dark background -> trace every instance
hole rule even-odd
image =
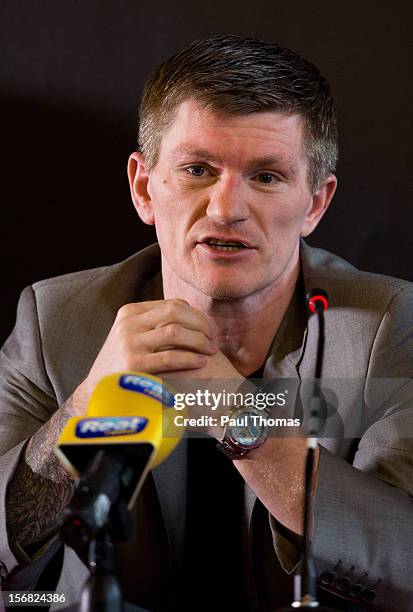
[[[186,0],[176,2],[139,0],[36,0],[2,0],[0,4],[0,60],[2,168],[1,263],[3,276],[0,343],[12,328],[19,291],[27,284],[46,277],[119,261],[153,240],[153,231],[140,223],[130,203],[125,171],[128,154],[135,148],[137,103],[145,76],[161,60],[196,38],[222,33],[260,36],[290,47],[318,65],[333,86],[340,107],[341,155],[338,171],[339,189],[332,208],[309,242],[337,253],[364,269],[413,279],[411,250],[413,214],[410,195],[411,153],[411,81],[408,70],[411,66],[411,21],[410,2],[310,2],[211,0],[203,3]]]

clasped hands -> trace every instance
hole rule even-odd
[[[169,299],[128,304],[120,307],[113,325],[87,377],[76,390],[73,396],[73,404],[76,414],[85,414],[90,397],[99,380],[112,373],[123,371],[139,371],[156,375],[179,386],[178,392],[188,391],[189,379],[207,379],[211,382],[217,379],[231,379],[237,387],[245,379],[219,349],[217,341],[218,330],[216,324],[202,312],[194,308],[184,299]]]

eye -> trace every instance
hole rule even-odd
[[[193,165],[186,168],[186,171],[192,175],[196,177],[203,177],[205,174],[206,170],[203,166],[199,165]]]
[[[256,176],[257,181],[263,184],[269,184],[273,183],[277,181],[277,177],[274,175],[270,173],[261,173]]]

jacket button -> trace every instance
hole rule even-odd
[[[351,584],[351,582],[349,578],[345,576],[343,577],[339,577],[335,582],[336,589],[343,592],[347,592],[348,591]]]
[[[371,602],[375,599],[376,595],[376,591],[374,589],[370,589],[366,588],[368,589],[363,590],[361,594],[361,598],[362,600],[367,602]]]
[[[328,585],[333,584],[336,578],[336,574],[334,571],[330,570],[322,573],[320,577],[320,583]]]
[[[358,596],[365,587],[360,583],[353,583],[349,588],[349,594],[354,597],[354,596]]]

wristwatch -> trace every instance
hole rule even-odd
[[[253,407],[237,407],[229,414],[229,420],[225,426],[223,437],[216,447],[233,460],[241,459],[251,451],[256,449],[263,445],[268,436],[268,428],[267,424],[268,412],[264,410],[259,410]]]

